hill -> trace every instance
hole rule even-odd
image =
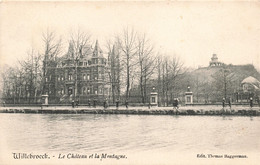
[[[236,93],[242,92],[242,88],[241,83],[244,79],[250,76],[254,77],[260,81],[260,73],[256,70],[254,66],[250,64],[246,65],[226,65],[224,64],[220,66],[211,66],[197,69],[189,73],[188,72],[189,81],[189,85],[190,85],[194,95],[194,102],[211,102],[220,101],[224,97],[230,97],[236,100]]]

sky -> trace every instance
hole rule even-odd
[[[13,65],[17,64],[16,61],[26,57],[28,51],[32,48],[41,51],[43,50],[42,33],[48,29],[55,32],[58,36],[62,36],[63,41],[64,53],[67,49],[70,32],[76,29],[80,29],[85,32],[90,33],[93,45],[96,39],[98,39],[102,49],[105,51],[106,40],[112,38],[121,31],[125,27],[132,27],[137,31],[141,33],[145,32],[154,45],[156,50],[162,54],[166,54],[170,56],[178,56],[183,61],[185,66],[194,68],[208,66],[212,54],[216,54],[221,62],[237,65],[244,64],[252,64],[260,71],[260,3],[254,2],[172,2],[167,1],[163,2],[1,2],[0,7],[0,65],[8,64]]]

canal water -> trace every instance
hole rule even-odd
[[[170,116],[136,115],[127,115],[77,114],[0,114],[0,130],[1,134],[0,138],[2,146],[5,146],[5,150],[13,152],[54,152],[101,153],[142,153],[146,152],[157,153],[172,153],[176,152],[181,153],[209,153],[229,153],[244,154],[248,152],[253,153],[258,152],[260,148],[260,117],[205,116]]]

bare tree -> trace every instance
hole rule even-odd
[[[16,102],[17,84],[17,69],[13,67],[7,66],[6,65],[4,69],[1,73],[1,78],[3,81],[2,88],[3,86],[3,92],[2,94],[3,100],[7,101],[7,103],[11,103],[15,104]]]
[[[90,49],[91,47],[89,45],[90,41],[90,37],[91,37],[89,34],[84,32],[79,29],[78,28],[76,32],[71,32],[70,43],[72,47],[72,56],[75,67],[75,90],[74,97],[77,97],[78,89],[78,66],[79,58],[83,56],[84,54],[82,53],[86,53],[89,51],[84,51],[84,49]]]
[[[23,75],[26,79],[24,80],[26,80],[25,84],[27,84],[27,95],[29,98],[29,103],[31,99],[31,97],[34,97],[34,102],[37,102],[37,95],[41,88],[42,76],[41,69],[42,65],[41,64],[42,60],[42,56],[38,53],[36,53],[34,49],[31,49],[31,50],[27,52],[27,59],[23,61],[19,61],[19,62],[21,66],[20,73],[18,73],[20,78]]]
[[[57,39],[57,37],[55,33],[55,32],[47,30],[46,32],[42,34],[42,38],[44,45],[44,58],[49,59],[57,60],[56,59],[59,54],[60,54],[61,50],[61,42],[62,42],[61,38],[59,39]]]
[[[73,57],[76,61],[77,60],[81,57],[79,56],[85,55],[82,53],[86,52],[85,53],[88,51],[83,51],[83,49],[90,49],[90,41],[91,35],[87,34],[89,33],[84,32],[79,29],[78,28],[76,32],[74,32],[72,31],[70,35],[70,42],[73,48]]]
[[[169,97],[174,93],[176,85],[176,78],[180,75],[186,72],[185,71],[183,68],[183,64],[179,58],[174,55],[172,56],[163,56],[158,58],[157,61],[158,65],[157,69],[158,73],[158,88],[159,96],[162,98],[159,98],[163,104],[168,106],[169,102]]]
[[[227,99],[227,96],[229,96],[234,92],[235,86],[234,84],[233,86],[234,80],[234,73],[229,69],[225,66],[219,70],[219,71],[212,75],[213,79],[214,79],[212,84],[216,93],[217,94],[219,98],[218,98],[219,100],[221,96],[226,99]]]
[[[137,35],[134,29],[129,29],[128,27],[124,29],[122,35],[117,36],[117,41],[119,48],[121,52],[122,62],[122,66],[125,68],[126,72],[126,100],[128,100],[130,95],[131,79],[134,76],[132,75],[134,72],[134,65],[135,67],[138,63],[138,60],[136,59],[137,55],[136,43]]]
[[[46,84],[46,77],[54,70],[52,69],[47,69],[50,67],[56,67],[54,66],[50,66],[50,64],[54,62],[55,63],[59,54],[61,53],[62,42],[61,37],[59,40],[57,37],[55,33],[55,32],[47,30],[46,32],[42,34],[42,40],[44,45],[43,64],[42,87],[42,94],[46,92],[46,86],[43,84]]]
[[[109,70],[108,75],[109,73],[109,81],[111,85],[112,101],[114,104],[116,99],[120,99],[120,95],[121,81],[122,68],[120,64],[120,54],[119,50],[118,45],[117,43],[113,42],[110,40],[108,40],[107,43],[108,54],[109,68],[110,66]]]
[[[144,103],[148,100],[146,100],[147,96],[147,82],[152,74],[153,74],[155,67],[156,69],[155,60],[156,59],[153,55],[154,51],[153,52],[153,47],[150,42],[148,38],[147,40],[146,34],[144,34],[138,37],[137,48],[138,59],[139,69],[139,79],[140,91],[142,99],[142,103]]]
[[[158,103],[160,107],[162,100],[161,94],[162,92],[162,82],[161,77],[162,73],[161,75],[162,63],[162,56],[159,54],[157,54],[156,62],[157,74],[157,83],[158,99]]]

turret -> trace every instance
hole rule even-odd
[[[67,54],[67,58],[74,58],[74,50],[72,42],[71,43],[70,41],[68,50]]]
[[[94,47],[93,57],[103,57],[103,52],[100,47],[98,41],[99,40],[96,40],[95,49]]]

